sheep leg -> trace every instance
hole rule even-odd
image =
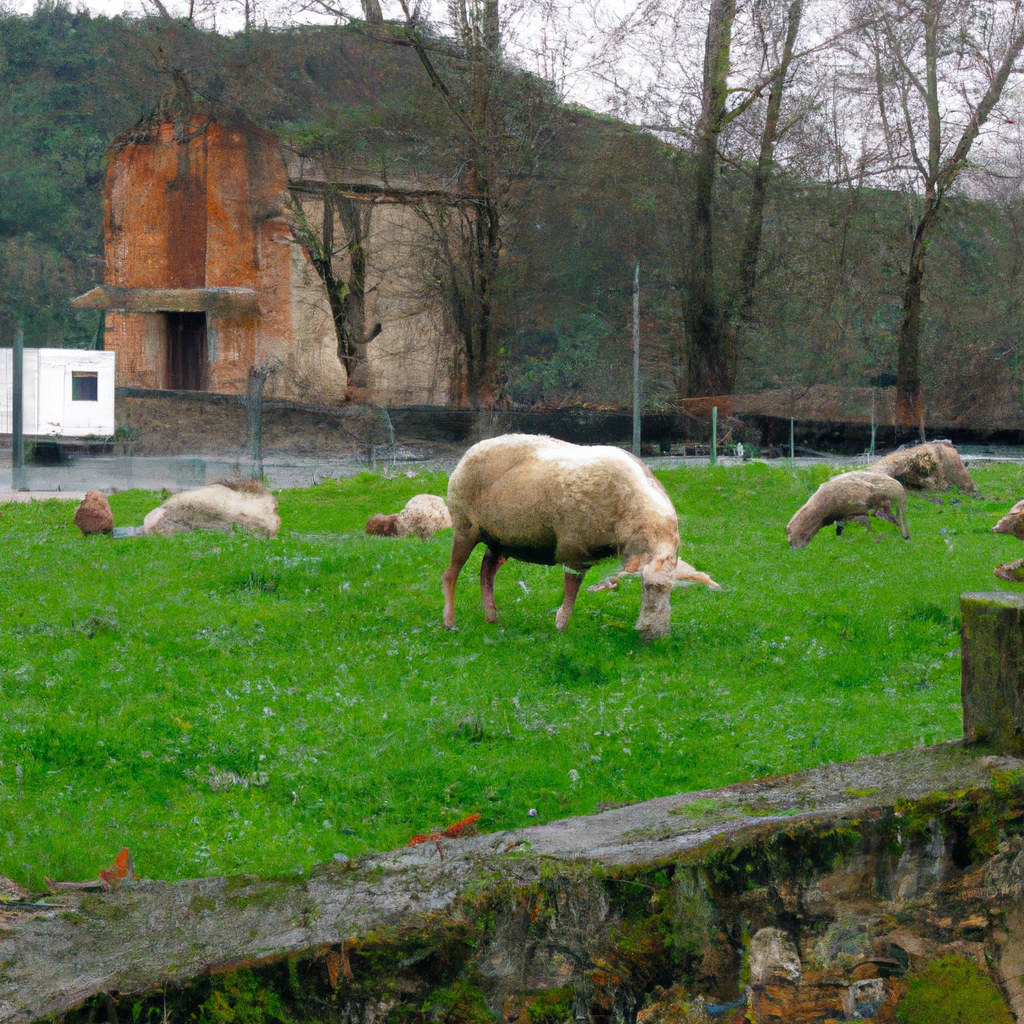
[[[450,564],[443,574],[442,579],[445,602],[443,621],[446,628],[453,629],[455,620],[455,606],[454,602],[456,583],[462,568],[476,545],[476,541],[471,541],[457,535],[453,540]]]
[[[586,570],[578,571],[566,568],[564,572],[564,591],[563,602],[556,614],[556,628],[561,631],[565,629],[571,616]]]
[[[480,572],[481,592],[486,622],[493,623],[497,621],[497,615],[494,594],[494,582],[497,571],[507,559],[495,548],[488,548],[482,560]]]
[[[909,530],[907,526],[905,510],[906,500],[905,494],[901,494],[897,500],[897,514],[901,536],[905,541],[909,541],[910,537]]]

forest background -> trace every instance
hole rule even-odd
[[[1024,11],[1011,0],[865,0],[816,4],[808,0],[714,0],[605,5],[551,0],[453,0],[435,10],[365,0],[358,9],[307,0],[303,9],[193,3],[179,10],[153,0],[139,14],[108,17],[50,2],[26,14],[0,5],[0,344],[9,344],[20,319],[30,345],[91,347],[98,342],[96,314],[71,311],[67,300],[102,281],[102,187],[106,151],[114,136],[156,112],[176,79],[214,116],[250,119],[272,130],[294,153],[383,182],[428,181],[455,200],[421,209],[430,243],[422,261],[423,287],[440,292],[463,349],[464,402],[508,406],[627,405],[631,397],[632,291],[635,266],[640,264],[644,405],[663,409],[688,396],[827,385],[898,387],[900,418],[911,427],[931,404],[969,426],[997,401],[1024,412],[1024,345],[1020,325],[1024,160],[1020,74]],[[215,29],[233,15],[244,27],[230,35]]]

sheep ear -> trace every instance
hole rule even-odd
[[[721,590],[720,585],[705,573],[697,571],[694,567],[680,559],[677,563],[674,574],[673,587],[686,586],[695,583],[701,583],[714,590]]]

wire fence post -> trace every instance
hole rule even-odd
[[[641,422],[640,347],[639,312],[639,261],[635,268],[633,300],[633,420],[632,449],[635,456],[640,457]]]
[[[24,332],[19,322],[16,330],[12,355],[12,490],[27,490],[27,483],[25,477],[23,425],[24,360],[23,356],[24,344]]]
[[[876,430],[876,413],[875,409],[876,395],[875,389],[872,389],[871,420],[871,433],[869,455],[873,458],[875,454]]]
[[[268,367],[254,367],[250,370],[245,399],[247,418],[248,437],[251,448],[252,466],[251,473],[252,479],[262,479],[264,470],[262,455],[262,417],[263,393],[266,380],[272,370]]]
[[[791,464],[795,457],[794,434],[794,418],[791,416],[790,427],[790,435],[789,442],[790,456]]]
[[[712,408],[712,440],[710,452],[710,466],[717,466],[717,405]]]

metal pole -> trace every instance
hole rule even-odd
[[[791,417],[790,430],[790,441],[789,445],[790,449],[790,460],[793,461],[795,455],[794,440],[794,418]]]
[[[710,466],[716,466],[717,462],[717,405],[712,410],[712,442],[710,452]]]
[[[267,367],[254,367],[250,371],[247,386],[246,397],[247,425],[251,447],[252,465],[251,476],[255,479],[262,479],[263,473],[262,446],[262,410],[264,386],[270,371]]]
[[[639,314],[639,261],[635,268],[633,303],[633,420],[632,449],[635,456],[640,457],[641,424],[640,345]]]
[[[25,479],[23,423],[23,389],[24,381],[23,362],[24,334],[20,323],[16,330],[12,356],[12,376],[12,490],[27,490]]]
[[[869,454],[873,458],[875,454],[876,428],[875,411],[875,404],[876,394],[873,388],[872,396],[871,417],[871,437]]]

